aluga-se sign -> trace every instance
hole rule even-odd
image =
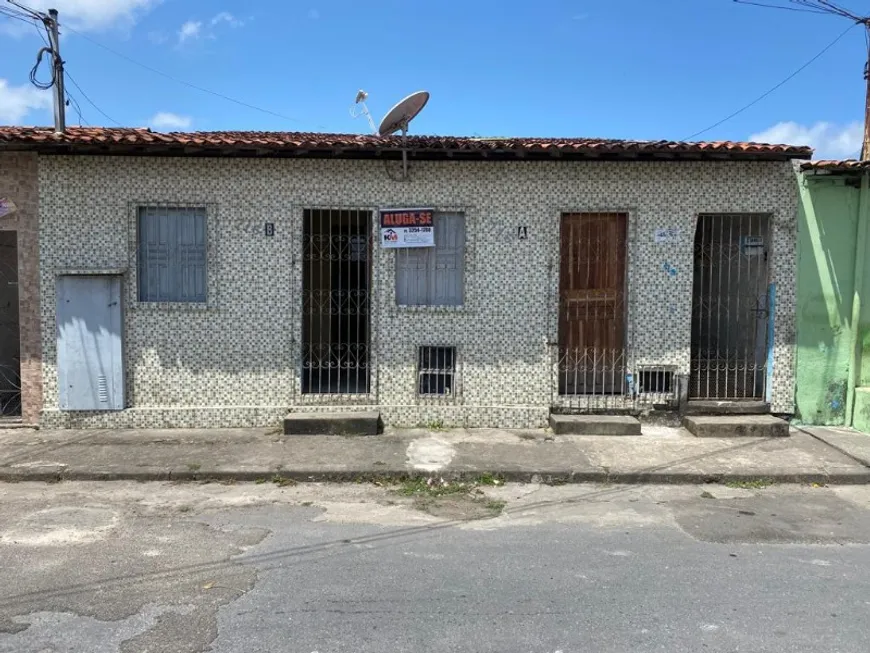
[[[401,248],[434,247],[434,209],[411,208],[409,209],[385,209],[380,211],[381,248]]]

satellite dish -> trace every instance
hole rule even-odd
[[[426,91],[418,91],[408,96],[395,105],[386,115],[381,122],[377,133],[382,137],[390,135],[400,130],[406,132],[409,124],[424,107],[429,100],[430,94]]]

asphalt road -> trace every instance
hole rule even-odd
[[[418,503],[376,486],[312,486],[89,483],[33,484],[0,484],[0,653],[218,652],[406,652],[434,651],[550,653],[650,651],[687,652],[867,652],[870,648],[870,489],[860,487],[819,488],[629,487],[511,485],[486,489],[487,496],[468,504],[460,495]]]

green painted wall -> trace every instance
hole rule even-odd
[[[818,177],[800,175],[799,246],[797,316],[796,418],[801,423],[823,425],[844,425],[846,421],[848,379],[852,362],[851,340],[857,229],[860,191],[854,179],[840,176]],[[863,376],[870,376],[870,363]],[[864,307],[870,313],[870,301]],[[870,335],[867,344],[870,358]]]

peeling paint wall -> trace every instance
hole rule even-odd
[[[858,186],[844,177],[822,177],[802,176],[799,218],[797,320],[796,416],[802,423],[820,425],[845,425],[846,419],[848,376],[853,363],[850,348],[853,331],[851,316],[853,300],[856,247],[860,192]]]

